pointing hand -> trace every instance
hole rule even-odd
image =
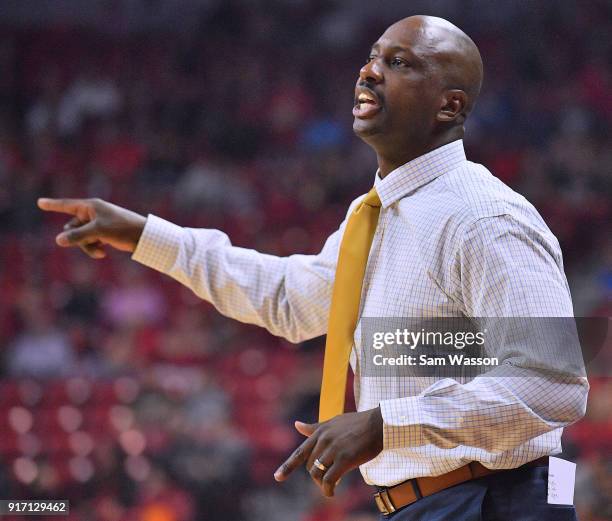
[[[59,212],[74,216],[65,224],[63,232],[57,235],[56,242],[59,246],[65,247],[78,246],[92,258],[100,259],[106,256],[104,246],[108,245],[118,250],[130,252],[134,251],[146,222],[146,218],[134,212],[99,199],[61,199],[39,198],[38,203],[39,208],[46,211]]]

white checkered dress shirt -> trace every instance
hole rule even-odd
[[[460,139],[419,157],[374,182],[383,205],[372,245],[362,291],[360,317],[565,317],[573,315],[571,299],[564,271],[559,243],[531,204],[494,177],[484,166],[467,161]],[[365,377],[359,373],[360,329],[358,324],[351,361],[355,376],[355,393],[358,411],[381,406],[384,423],[384,451],[360,468],[367,483],[386,487],[414,477],[439,475],[476,460],[491,468],[514,468],[539,457],[560,452],[562,428],[584,415],[588,383],[583,376],[554,381],[520,373],[531,368],[516,368],[516,377],[478,377],[462,383],[454,379]],[[339,245],[347,220],[328,239],[318,255],[294,255],[282,258],[232,246],[229,238],[218,230],[183,228],[150,214],[133,259],[168,275],[192,289],[200,297],[212,303],[224,315],[268,329],[273,334],[298,342],[325,334]],[[521,346],[528,355],[531,345]]]

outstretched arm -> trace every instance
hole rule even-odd
[[[329,237],[322,251],[316,255],[295,255],[284,257],[263,254],[253,250],[233,246],[227,236],[219,230],[183,228],[152,215],[147,218],[125,209],[97,199],[40,199],[39,206],[45,210],[62,212],[74,216],[56,240],[60,246],[79,246],[95,259],[105,257],[104,246],[108,245],[120,250],[132,252],[134,260],[168,275],[190,288],[197,295],[213,304],[223,314],[243,322],[255,324],[266,328],[273,334],[298,342],[324,334],[326,330],[334,275],[342,227]]]

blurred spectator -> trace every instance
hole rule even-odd
[[[234,165],[223,166],[201,160],[189,166],[177,182],[174,192],[174,200],[175,206],[188,214],[198,210],[210,213],[220,212],[233,214],[245,213],[254,206],[252,190],[248,183],[237,175],[239,173]]]
[[[585,461],[579,472],[579,479],[575,499],[576,505],[579,512],[581,521],[606,521],[612,518],[612,503],[609,498],[612,498],[612,462],[608,459],[601,459],[597,458],[590,461]]]
[[[65,334],[59,330],[54,328],[52,324],[52,318],[48,312],[41,312],[29,320],[25,329],[10,345],[9,350],[8,368],[10,376],[19,377],[27,376],[42,377],[60,376],[69,374],[75,363],[74,354]]]
[[[111,78],[106,77],[102,70],[97,70],[91,66],[87,67],[73,82],[62,97],[57,112],[57,128],[61,135],[73,135],[88,117],[109,118],[118,112],[122,102],[121,94]]]
[[[22,327],[21,331],[9,345],[7,356],[7,363],[8,373],[14,377],[30,376],[43,378],[67,375],[74,370],[76,360],[73,348],[66,334],[54,324],[54,317],[52,311],[46,307],[42,293],[40,289],[32,287],[24,290],[18,303]]]
[[[149,283],[145,272],[132,265],[126,265],[119,277],[119,281],[115,287],[111,288],[103,295],[101,304],[104,315],[111,325],[120,328],[135,327],[157,323],[163,320],[167,311],[164,296],[155,286]]]
[[[99,311],[99,304],[100,294],[99,285],[95,277],[96,273],[96,266],[85,259],[75,259],[71,264],[69,271],[70,280],[68,285],[64,286],[65,292],[62,296],[62,301],[61,306],[64,317],[75,321],[81,324],[90,323],[97,319]]]

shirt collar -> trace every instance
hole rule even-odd
[[[380,179],[377,169],[374,185],[380,198],[383,208],[386,208],[411,192],[445,173],[455,169],[462,163],[466,161],[466,157],[462,140],[456,140],[416,158],[390,172],[384,179]]]

